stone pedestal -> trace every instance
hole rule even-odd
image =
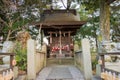
[[[14,74],[14,78],[15,80],[18,76],[18,67],[16,65],[13,69]]]
[[[102,65],[98,64],[96,66],[96,74],[97,76],[101,76],[101,66]]]

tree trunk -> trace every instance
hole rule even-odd
[[[11,31],[12,30],[9,30],[7,36],[6,41],[8,41],[10,39]]]
[[[110,6],[111,5],[107,4],[106,0],[100,0],[100,27],[101,31],[100,29],[102,37],[102,41],[105,41],[103,40],[108,41],[110,40]]]

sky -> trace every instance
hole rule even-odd
[[[65,7],[63,5],[62,0],[53,0],[53,5],[58,5],[62,7],[59,9],[65,9]],[[67,5],[67,0],[63,0],[63,1],[65,5],[66,7]],[[56,2],[58,3],[55,3]]]

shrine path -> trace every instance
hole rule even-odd
[[[42,70],[39,74],[37,78],[35,79],[38,80],[84,80],[84,78],[83,74],[78,70],[80,69],[78,69],[74,66],[62,65],[58,65],[60,66],[50,66],[43,69]]]
[[[53,66],[49,66],[42,69],[42,70],[38,75],[36,79],[37,80],[85,80],[84,77],[84,76],[80,70],[74,66],[72,65],[55,65]],[[93,76],[92,80],[101,80],[100,77],[96,76]]]

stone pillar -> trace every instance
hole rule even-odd
[[[36,72],[35,63],[35,51],[36,53],[35,46],[35,41],[31,39],[30,38],[27,42],[27,74],[28,80],[35,80],[36,76]]]
[[[102,65],[98,64],[96,66],[96,74],[97,76],[101,76],[101,66]]]
[[[90,48],[90,44],[88,39],[83,39],[82,42],[82,51],[83,65],[83,70],[85,78],[85,80],[92,80],[92,70],[91,59]]]
[[[44,53],[44,67],[46,67],[47,61],[47,56],[46,58],[47,54],[47,47],[45,43],[42,45],[42,51],[40,51]]]

